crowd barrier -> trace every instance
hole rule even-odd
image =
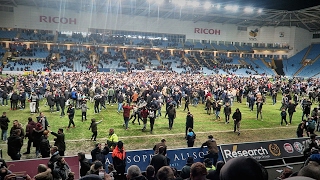
[[[6,161],[9,170],[16,174],[28,174],[32,179],[37,173],[37,168],[39,164],[43,164],[47,165],[49,158],[42,158],[38,159],[31,159],[7,162]],[[66,161],[70,167],[73,173],[74,172],[75,174],[75,179],[79,179],[80,177],[80,167],[79,163],[78,158],[77,156],[68,156],[64,157]]]

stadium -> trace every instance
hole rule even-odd
[[[280,1],[270,0],[261,2],[240,0],[236,1],[171,0],[0,0],[0,57],[2,61],[0,87],[0,111],[7,113],[1,117],[2,140],[0,144],[3,159],[7,162],[9,170],[34,177],[37,173],[38,164],[48,164],[48,158],[44,158],[37,142],[43,140],[43,132],[36,141],[36,124],[42,127],[41,112],[46,118],[45,130],[50,132],[47,138],[50,146],[57,146],[56,132],[61,128],[65,137],[65,158],[75,175],[75,179],[80,179],[78,153],[83,152],[88,159],[92,159],[91,154],[97,143],[108,144],[111,129],[117,134],[127,152],[125,159],[127,166],[138,165],[143,172],[152,159],[154,145],[165,139],[168,147],[167,157],[171,160],[168,164],[180,171],[190,155],[196,161],[203,162],[205,154],[211,151],[199,147],[212,135],[219,146],[219,160],[227,163],[239,156],[251,157],[263,165],[269,175],[268,179],[275,179],[286,169],[297,173],[303,165],[306,157],[304,151],[310,136],[320,130],[317,120],[320,115],[317,110],[320,100],[319,82],[320,72],[318,68],[320,64],[320,3],[313,1]],[[194,121],[192,128],[195,134],[191,148],[186,141],[188,112],[192,114]],[[156,117],[147,116],[146,126],[139,118],[145,105],[149,112],[154,110]],[[104,156],[103,167],[107,169],[113,158],[111,149],[109,154]],[[22,147],[14,148],[9,139],[19,138]],[[97,137],[92,135],[93,131],[91,119],[96,119]],[[131,115],[138,116],[139,122],[132,122]],[[235,115],[237,109],[241,110],[240,121]],[[34,121],[34,133],[28,118]],[[20,137],[18,138],[15,129],[19,126]],[[314,121],[315,127],[312,132],[309,127]],[[225,113],[230,105],[229,116]],[[147,104],[139,106],[140,100]]]

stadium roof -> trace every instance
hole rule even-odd
[[[316,31],[320,31],[320,1],[316,0],[266,0],[262,1],[250,0],[218,0],[212,1],[198,0],[0,0],[0,5],[5,6],[12,6],[16,7],[20,5],[56,8],[58,12],[62,8],[70,9],[78,11],[87,11],[89,12],[96,11],[112,13],[163,18],[172,19],[177,19],[183,21],[191,20],[195,22],[202,21],[212,23],[234,24],[245,27],[248,26],[291,26],[301,27],[312,32]]]

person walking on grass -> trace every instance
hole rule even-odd
[[[93,132],[91,139],[91,140],[96,141],[96,138],[98,133],[97,129],[97,125],[103,121],[101,120],[97,122],[96,123],[96,119],[92,118],[94,119],[91,119],[91,124],[89,128],[89,131],[91,128],[92,134]]]
[[[68,116],[69,120],[69,124],[67,128],[67,131],[70,127],[72,123],[74,129],[75,125],[73,118],[74,119],[75,110],[74,109],[72,105],[73,104],[69,104],[69,107],[67,111]]]
[[[225,120],[225,124],[228,124],[230,119],[230,116],[232,111],[230,106],[229,103],[226,103],[225,107],[224,108]]]
[[[87,110],[89,109],[86,103],[88,101],[84,100],[82,103],[81,107],[82,115],[82,122],[85,120],[87,120]]]
[[[237,108],[232,117],[234,121],[234,131],[235,133],[237,129],[238,135],[239,137],[240,133],[240,122],[242,119],[242,115],[239,109],[240,108]]]
[[[287,113],[285,109],[286,108],[282,108],[282,110],[280,114],[281,116],[281,121],[280,125],[282,126],[284,120],[286,124],[287,127],[288,125],[286,118],[287,114]]]

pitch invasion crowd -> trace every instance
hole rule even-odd
[[[165,111],[169,121],[169,131],[173,128],[176,113],[175,109],[183,106],[185,110],[189,111],[189,104],[195,106],[199,103],[205,104],[208,115],[213,113],[216,118],[220,118],[220,111],[223,111],[226,123],[234,119],[234,131],[240,136],[240,124],[242,117],[239,108],[232,112],[230,107],[236,102],[246,101],[248,106],[253,111],[256,106],[257,119],[262,119],[262,108],[266,98],[271,98],[275,105],[278,92],[282,93],[281,121],[281,126],[284,120],[286,125],[290,124],[297,105],[300,104],[303,110],[302,120],[297,129],[297,136],[302,138],[304,130],[308,136],[318,129],[317,123],[319,114],[316,106],[311,112],[311,105],[319,102],[320,96],[318,89],[319,83],[318,79],[302,81],[298,79],[284,79],[277,77],[270,79],[266,77],[245,77],[212,75],[206,76],[199,74],[180,74],[172,72],[152,72],[118,73],[114,74],[106,73],[91,73],[68,73],[58,74],[52,73],[47,75],[11,76],[1,79],[0,94],[0,105],[6,106],[10,105],[12,110],[27,108],[25,101],[29,101],[30,113],[41,113],[37,118],[38,124],[30,119],[25,134],[17,121],[13,121],[14,125],[10,132],[8,140],[8,148],[16,144],[9,141],[17,139],[22,134],[30,139],[28,127],[32,121],[36,127],[32,130],[37,134],[40,128],[44,131],[43,135],[47,137],[49,122],[39,110],[39,101],[45,98],[51,112],[59,111],[61,117],[67,114],[69,118],[69,126],[75,127],[73,120],[74,113],[77,109],[82,112],[82,120],[86,120],[87,101],[94,103],[94,112],[98,113],[109,104],[118,106],[117,111],[123,113],[124,121],[124,128],[128,131],[128,122],[134,117],[142,120],[144,125],[142,131],[146,130],[147,119],[150,119],[150,132],[152,133],[155,118],[162,115],[161,108]],[[55,146],[51,148],[52,152],[46,150],[47,156],[64,155],[65,144],[63,149],[64,141],[63,129],[59,129],[58,133],[51,132],[56,138]],[[186,138],[188,142],[188,147],[192,147],[196,135],[192,130],[193,126],[193,119],[192,114],[188,111],[186,120]],[[8,122],[4,123],[6,116],[5,112],[1,118],[2,140],[6,140]],[[93,133],[91,140],[96,140],[98,122],[93,120],[90,127]],[[115,146],[115,143],[102,148],[100,143],[96,145],[102,155],[105,148]],[[20,159],[20,153],[10,155],[13,160]],[[65,166],[64,158],[59,158],[58,165]],[[216,151],[207,157],[214,159],[216,165]],[[215,142],[211,135],[205,145]],[[113,129],[110,129],[110,138],[115,136]],[[47,172],[46,168],[38,166],[43,172]],[[79,161],[83,160],[83,154],[79,154]],[[102,167],[98,162],[93,164]],[[313,130],[310,124],[314,124]],[[289,116],[287,123],[287,112]],[[40,151],[42,156],[44,152]],[[31,153],[27,151],[25,154]],[[50,149],[50,144],[47,149]]]

